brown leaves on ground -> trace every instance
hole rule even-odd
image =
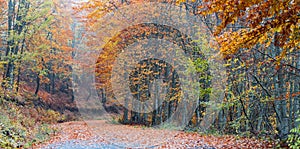
[[[190,133],[182,132],[173,138],[172,142],[168,142],[163,145],[163,148],[223,148],[230,149],[251,148],[255,149],[260,148],[273,148],[273,145],[266,142],[254,139],[246,138],[237,139],[235,136],[228,136],[230,135],[222,136],[202,135],[201,135],[197,133]]]
[[[201,135],[197,133],[191,133],[179,131],[169,130],[165,130],[150,128],[146,128],[139,126],[129,126],[125,125],[113,124],[103,120],[96,120],[98,121],[74,122],[68,122],[52,126],[59,131],[56,135],[55,133],[52,138],[43,144],[39,144],[34,146],[34,148],[42,148],[50,144],[58,143],[67,141],[72,140],[83,140],[81,141],[95,140],[95,143],[99,143],[116,144],[120,146],[131,146],[131,144],[139,144],[143,146],[149,146],[157,148],[225,148],[273,148],[272,144],[266,143],[266,142],[248,138],[236,139],[236,136],[221,136]]]

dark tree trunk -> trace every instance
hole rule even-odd
[[[35,95],[37,95],[39,91],[40,85],[40,79],[39,74],[37,74],[36,79],[36,86]]]

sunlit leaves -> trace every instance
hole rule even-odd
[[[204,1],[204,5],[200,6],[201,11],[200,13],[205,15],[210,14],[217,13],[221,20],[221,24],[219,24],[214,32],[218,36],[218,40],[221,46],[221,51],[227,54],[234,53],[243,48],[251,48],[258,43],[268,46],[270,45],[270,41],[274,39],[274,44],[285,49],[299,49],[299,22],[299,13],[300,7],[298,1],[290,0],[269,0],[265,1],[261,0],[244,1],[238,0],[214,0],[212,1]],[[237,25],[243,26],[240,29],[222,32],[230,25]],[[284,50],[281,57],[284,57]]]

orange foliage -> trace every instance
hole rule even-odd
[[[205,0],[203,5],[200,6],[201,10],[200,14],[206,15],[209,14],[217,13],[222,21],[217,27],[214,34],[218,36],[218,40],[221,46],[221,51],[225,54],[231,54],[237,52],[241,48],[251,48],[258,43],[268,47],[273,40],[276,46],[282,47],[284,49],[278,58],[279,60],[286,55],[287,52],[295,50],[300,49],[299,28],[300,23],[299,14],[300,6],[299,1],[281,0],[253,0],[249,1],[233,0]],[[227,31],[223,32],[228,25],[238,25],[242,26],[235,31]]]

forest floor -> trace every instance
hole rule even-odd
[[[94,121],[79,121],[69,122],[53,125],[54,129],[56,129],[56,133],[46,142],[34,146],[34,148],[73,148],[71,149],[78,148],[127,148],[202,148],[206,149],[221,148],[273,148],[272,144],[267,143],[259,140],[247,138],[238,138],[234,136],[218,136],[206,135],[193,132],[186,132],[167,129],[160,129],[148,128],[140,126],[132,126],[116,124],[103,120],[96,120]]]

